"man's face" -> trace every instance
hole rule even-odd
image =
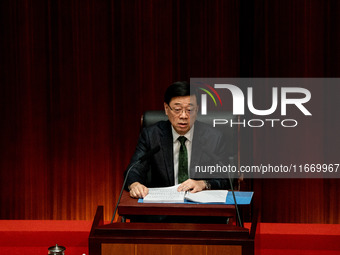
[[[181,96],[172,98],[169,104],[164,103],[165,112],[169,119],[172,125],[178,134],[183,135],[187,133],[195,122],[197,116],[198,108],[197,103],[196,96]]]

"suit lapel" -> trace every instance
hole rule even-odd
[[[165,170],[168,176],[169,182],[170,185],[174,185],[174,176],[173,153],[173,140],[171,127],[171,123],[168,121],[164,123],[165,127],[161,129],[162,131],[160,137],[160,139],[164,161]],[[202,127],[200,122],[196,120],[193,138],[192,150],[192,154],[191,159],[190,168],[200,165],[200,160],[203,154],[203,149],[204,143],[209,137],[207,134],[206,129]],[[188,171],[191,172],[193,171]]]
[[[166,122],[166,128],[164,128],[162,133],[161,136],[161,144],[163,153],[164,163],[168,177],[170,185],[174,185],[174,175],[173,156],[173,140],[171,128],[171,124],[168,120],[168,122]]]
[[[203,148],[204,144],[203,141],[205,141],[206,132],[204,128],[202,128],[199,121],[196,121],[195,124],[193,139],[192,150],[191,160],[190,164],[190,168],[192,169],[196,166],[199,166],[200,164],[200,160],[202,156],[203,152]],[[192,171],[190,171],[190,173],[195,173]]]

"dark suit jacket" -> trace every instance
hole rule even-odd
[[[173,186],[175,183],[174,175],[173,152],[173,141],[171,125],[170,121],[160,121],[154,125],[144,128],[141,132],[135,152],[128,168],[142,156],[153,148],[159,145],[161,150],[155,154],[147,161],[136,166],[131,170],[127,179],[126,188],[131,184],[138,181],[148,187],[162,187]],[[209,158],[204,151],[208,150],[218,156],[218,158],[223,158],[227,159],[225,141],[221,132],[217,131],[212,127],[196,120],[194,129],[190,168],[207,163]],[[228,181],[225,179],[208,179],[212,189],[225,189],[229,188]],[[194,177],[190,174],[191,179],[198,179]],[[190,172],[192,173],[192,168]]]

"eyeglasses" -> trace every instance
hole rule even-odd
[[[180,115],[183,111],[188,115],[189,115],[195,112],[196,108],[197,107],[184,108],[177,107],[173,109],[172,109],[170,105],[168,105],[171,111],[174,111],[172,112],[176,115]]]

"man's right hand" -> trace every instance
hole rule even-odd
[[[133,198],[143,198],[147,195],[149,191],[147,187],[142,184],[138,182],[133,182],[129,187],[130,192],[130,196]]]

